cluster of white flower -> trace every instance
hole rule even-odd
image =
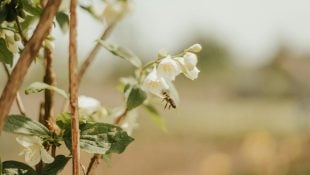
[[[159,97],[164,98],[163,92],[170,89],[169,85],[171,81],[174,81],[176,76],[182,73],[187,77],[192,80],[197,78],[200,71],[196,66],[198,61],[196,53],[201,52],[201,45],[195,44],[190,47],[183,52],[182,56],[171,57],[173,56],[168,55],[161,59],[158,65],[154,65],[154,67],[150,73],[146,77],[144,81],[142,86],[143,90],[147,91]]]
[[[19,154],[25,156],[25,160],[29,165],[33,166],[37,164],[42,160],[45,163],[51,163],[55,160],[54,159],[45,149],[43,145],[43,142],[39,137],[35,136],[21,136],[16,138],[17,142],[26,148]]]

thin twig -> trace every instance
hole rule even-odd
[[[24,35],[20,25],[19,19],[17,17],[16,19],[16,23],[19,35],[21,36],[22,42],[25,46],[28,41]]]
[[[128,112],[128,108],[126,108],[122,114],[117,117],[114,123],[118,125],[123,121],[126,116]]]
[[[89,67],[90,65],[94,60],[98,53],[102,47],[100,43],[98,41],[91,51],[82,64],[79,70],[78,75],[78,85],[80,85],[83,77],[84,77],[86,71]],[[103,41],[107,39],[113,30],[117,23],[116,21],[112,23],[106,28],[105,29],[99,39]],[[70,101],[66,100],[63,106],[63,107],[62,111],[64,112],[68,110],[69,102]]]
[[[100,162],[101,155],[97,154],[94,154],[90,161],[87,171],[86,175],[93,175],[97,166],[101,163]]]
[[[2,131],[3,125],[7,117],[13,102],[16,96],[16,94],[21,85],[29,67],[41,47],[43,41],[46,37],[51,26],[54,18],[60,5],[61,0],[52,0],[54,1],[49,1],[46,7],[43,11],[38,24],[31,38],[25,47],[16,65],[13,70],[9,80],[6,85],[1,95],[0,100],[0,131]]]
[[[16,94],[16,101],[18,109],[20,113],[20,114],[25,115],[26,115],[25,108],[21,99],[20,94],[18,91]],[[4,64],[6,63],[2,63],[8,78],[10,78],[10,73],[8,67]]]
[[[79,130],[78,110],[77,101],[78,84],[77,63],[77,16],[76,12],[77,4],[77,0],[71,0],[70,7],[70,21],[69,44],[69,84],[70,102],[71,116],[72,114],[71,123],[71,129],[72,151],[72,167],[73,175],[80,175],[80,159]]]
[[[79,70],[78,79],[78,83],[80,84],[83,77],[86,71],[90,65],[94,60],[96,56],[102,47],[100,43],[98,41],[91,51],[87,58],[85,60],[82,64]],[[117,23],[116,21],[112,23],[104,30],[104,31],[99,39],[103,41],[107,39],[113,30]]]

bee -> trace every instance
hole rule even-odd
[[[163,101],[167,102],[166,103],[164,109],[166,109],[168,107],[169,110],[171,107],[175,109],[176,108],[176,104],[174,100],[170,97],[169,92],[166,90],[162,90],[161,94],[163,95]]]

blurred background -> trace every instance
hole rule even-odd
[[[163,132],[153,124],[145,112],[141,111],[139,119],[139,127],[134,133],[135,140],[122,155],[113,155],[111,164],[102,163],[96,171],[108,175],[122,174],[133,175],[296,175],[310,175],[310,137],[309,133],[310,99],[310,13],[308,0],[231,0],[134,0],[134,10],[117,26],[109,40],[110,41],[131,49],[145,61],[155,58],[159,50],[166,49],[173,55],[195,43],[200,43],[204,49],[199,54],[198,66],[201,71],[199,78],[193,82],[179,75],[175,83],[181,98],[180,106],[175,110],[164,110],[164,105],[158,102],[157,107],[162,113],[168,129],[167,133]],[[80,90],[81,94],[98,98],[106,107],[114,107],[123,104],[122,97],[116,88],[120,76],[126,76],[135,70],[127,62],[119,59],[102,49],[95,62],[88,71],[84,79]],[[82,11],[79,14],[79,58],[81,62],[89,52],[101,32],[104,26]],[[59,30],[54,30],[56,37],[56,66],[58,86],[67,89],[67,36]],[[3,133],[0,139],[0,151],[3,160],[15,158],[21,147],[12,148],[15,143],[14,136]],[[22,95],[29,116],[37,116],[39,103],[42,99],[42,94],[28,96]],[[38,62],[31,67],[24,83],[24,87],[35,81],[42,81],[43,65]],[[0,87],[2,90],[6,81],[5,76],[0,76]],[[60,110],[63,102],[60,96],[56,109]],[[86,165],[90,155],[85,154],[83,158]],[[1,68],[0,75],[5,74]]]

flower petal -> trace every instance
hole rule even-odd
[[[194,69],[190,71],[186,71],[185,74],[185,76],[192,80],[194,80],[198,78],[198,75],[200,71],[197,67],[194,67]]]
[[[41,159],[40,154],[40,150],[39,146],[35,145],[37,146],[32,146],[32,147],[25,150],[25,162],[30,165],[33,166],[39,163]]]
[[[162,93],[161,95],[162,90],[166,89],[170,88],[169,87],[165,79],[161,77],[158,76],[155,66],[154,68],[148,75],[145,79],[142,86],[143,90],[148,91],[160,97],[162,97]]]
[[[41,147],[40,152],[42,161],[45,163],[51,163],[55,160],[54,159],[44,148],[45,147]]]
[[[192,70],[196,67],[198,61],[197,56],[196,54],[190,52],[186,52],[184,56],[184,65],[187,69],[191,71]]]
[[[33,145],[33,140],[29,138],[31,137],[22,136],[20,136],[16,138],[16,141],[24,147],[27,147],[25,148],[29,147]]]
[[[179,67],[178,63],[169,56],[168,56],[162,60],[159,64],[157,70],[158,75],[165,78],[169,80],[175,80],[175,77],[179,74],[181,73],[180,67]]]

